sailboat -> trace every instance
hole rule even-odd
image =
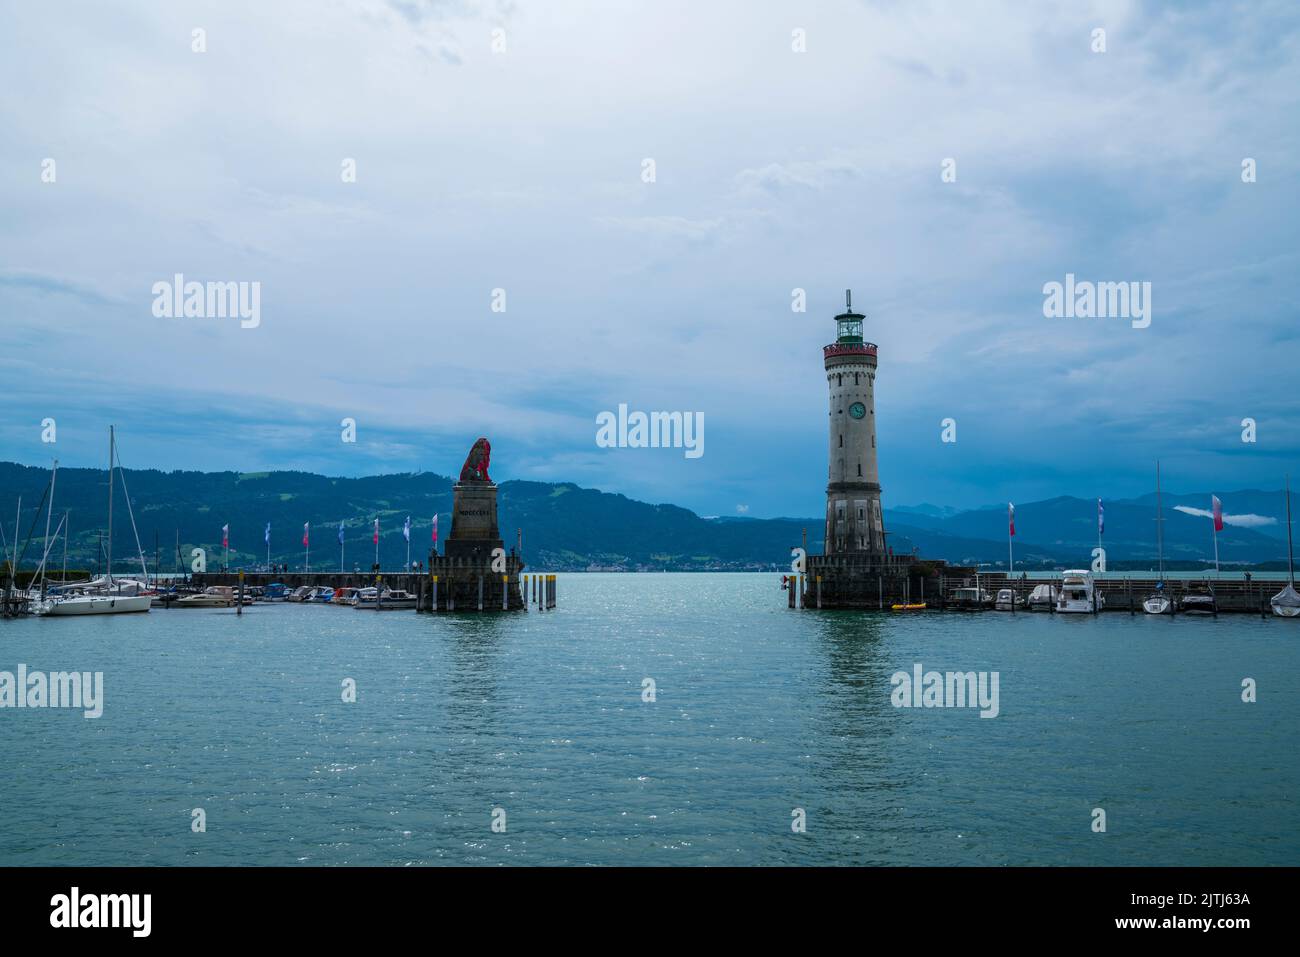
[[[1172,601],[1165,593],[1165,588],[1163,558],[1163,538],[1162,527],[1163,521],[1159,462],[1157,462],[1157,529],[1159,576],[1155,592],[1143,600],[1142,604],[1145,613],[1154,615],[1169,614],[1172,610]]]
[[[48,616],[65,616],[148,612],[153,597],[139,582],[124,580],[114,581],[112,574],[112,544],[114,481],[116,450],[114,429],[110,425],[110,444],[107,549],[106,575],[44,602],[36,608],[37,614]],[[130,510],[130,498],[127,494],[127,503]],[[149,578],[145,571],[145,582]],[[141,563],[144,568],[142,551]],[[123,487],[126,493],[124,476]]]
[[[1300,597],[1295,588],[1291,514],[1289,480],[1288,475],[1286,488],[1288,545],[1288,584],[1283,590],[1273,597],[1270,602],[1274,615],[1281,617],[1292,618],[1300,617]]]

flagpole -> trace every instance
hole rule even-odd
[[[340,570],[343,574],[345,570],[344,551],[345,546],[342,527],[340,527]]]
[[[1013,544],[1014,526],[1014,506],[1009,504],[1008,546],[1009,550],[1008,579],[1010,579],[1014,574]]]

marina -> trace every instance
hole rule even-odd
[[[4,623],[6,666],[103,672],[103,715],[7,713],[0,722],[8,785],[0,793],[0,861],[10,864],[342,865],[473,864],[1059,864],[1126,865],[1290,864],[1300,852],[1300,836],[1286,826],[1300,782],[1300,755],[1277,744],[1299,734],[1300,690],[1284,678],[1300,669],[1300,643],[1291,623],[1240,615],[1200,618],[1100,615],[789,612],[773,606],[771,574],[565,574],[561,614],[372,614],[271,602],[245,611],[221,608],[49,621],[31,618]],[[990,721],[967,709],[897,709],[891,705],[890,675],[924,667],[1000,672],[1000,713]],[[493,806],[509,813],[509,833],[494,839],[487,826]],[[1100,804],[1110,815],[1110,834],[1091,833],[1088,812]],[[1241,702],[1242,677],[1259,680],[1259,704]],[[791,809],[807,810],[807,834],[790,833]],[[193,808],[207,811],[208,834],[190,832]],[[355,680],[357,703],[340,701],[340,684]]]

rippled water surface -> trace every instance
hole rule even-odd
[[[1300,623],[1236,616],[1216,620],[988,614],[871,615],[788,610],[775,575],[561,575],[556,613],[453,617],[292,605],[257,606],[239,617],[225,610],[159,610],[136,616],[0,622],[0,669],[103,671],[106,702],[98,721],[72,711],[0,709],[0,864],[1295,864],[1300,857],[1300,683]],[[890,704],[890,675],[920,662],[927,670],[998,671],[1000,715],[986,720],[973,709],[897,709]],[[1258,703],[1241,702],[1242,679],[1258,681]],[[192,809],[206,811],[207,833],[191,832]],[[1107,833],[1090,830],[1096,807],[1106,809]],[[795,808],[807,812],[807,834],[790,829]],[[356,681],[357,703],[340,700],[346,678]],[[646,677],[657,683],[657,702],[641,701]],[[506,811],[506,833],[490,829],[497,807]]]

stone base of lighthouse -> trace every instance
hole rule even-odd
[[[934,593],[938,586],[930,583],[931,565],[916,563],[911,556],[887,558],[884,562],[867,556],[839,555],[807,556],[801,606],[805,608],[877,610],[889,610],[894,604],[911,604],[927,601],[927,587]]]

